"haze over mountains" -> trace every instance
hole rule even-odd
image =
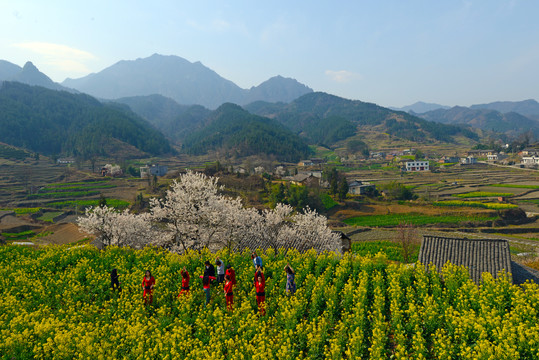
[[[420,143],[453,142],[458,138],[478,141],[482,133],[474,128],[515,137],[530,129],[539,135],[539,123],[532,114],[539,114],[539,104],[534,99],[518,102],[505,102],[450,108],[440,105],[421,102],[402,108],[409,112],[391,109],[357,100],[350,100],[322,92],[316,92],[295,80],[276,76],[251,89],[243,89],[198,62],[192,63],[179,57],[154,54],[148,58],[119,62],[97,73],[78,79],[67,79],[60,85],[41,72],[29,61],[22,67],[0,60],[0,106],[0,127],[4,132],[1,141],[46,154],[64,154],[88,156],[98,153],[111,155],[128,151],[155,155],[173,152],[170,143],[188,154],[225,153],[235,157],[261,155],[283,161],[295,161],[309,154],[308,145],[322,145],[328,147],[345,147],[354,152],[368,154],[368,146],[364,141],[365,131]],[[16,82],[40,87],[19,86]],[[116,143],[104,149],[103,144]],[[78,91],[97,97],[99,101]],[[66,90],[75,94],[55,91]]]
[[[155,54],[147,58],[119,62],[99,72],[77,79],[67,79],[61,84],[99,98],[110,99],[157,94],[174,99],[178,104],[188,105],[199,104],[211,109],[215,109],[224,103],[229,102],[242,105],[258,100],[263,100],[273,102],[289,102],[300,96],[313,90],[293,79],[276,76],[251,89],[242,89],[231,81],[225,79],[199,62],[192,63],[178,56],[167,56]]]
[[[471,105],[470,107],[456,106],[451,108],[436,104],[429,104],[420,102],[401,108],[402,110],[430,121],[448,124],[464,124],[483,130],[502,133],[511,137],[515,137],[522,133],[530,130],[537,135],[539,135],[539,103],[532,99],[514,102],[508,101],[502,101],[484,104]]]

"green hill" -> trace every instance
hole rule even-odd
[[[356,100],[350,100],[319,92],[314,92],[302,96],[289,104],[275,104],[271,105],[260,102],[247,105],[246,109],[258,115],[274,118],[293,130],[304,130],[321,124],[321,119],[326,119],[328,129],[336,127],[341,128],[340,135],[333,138],[337,141],[355,135],[355,132],[348,133],[351,129],[349,123],[357,128],[364,127],[376,127],[379,132],[384,132],[401,138],[418,142],[425,142],[440,141],[449,142],[453,141],[453,136],[462,135],[475,140],[479,137],[467,127],[458,125],[449,125],[436,123],[399,111],[394,111],[377,105]],[[349,124],[342,122],[346,120]],[[309,137],[307,131],[305,135]]]
[[[48,155],[53,154],[61,154],[78,156],[105,155],[112,155],[117,151],[122,151],[122,143],[127,148],[136,148],[143,152],[154,155],[169,153],[173,151],[168,142],[162,134],[145,121],[130,111],[125,110],[114,104],[103,104],[86,94],[75,94],[12,82],[3,82],[0,89],[0,142]]]
[[[225,150],[229,155],[246,156],[264,154],[268,156],[272,156],[279,160],[295,162],[309,155],[310,151],[307,144],[288,129],[274,120],[251,114],[237,105],[228,103],[223,105],[207,117],[205,127],[188,135],[183,144],[183,150],[190,154],[204,154],[210,151]]]

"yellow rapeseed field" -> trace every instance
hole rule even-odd
[[[313,251],[302,254],[292,251],[275,254],[271,251],[261,254],[265,265],[267,315],[258,316],[253,283],[254,268],[248,253],[229,253],[191,252],[181,255],[151,248],[136,250],[115,247],[100,251],[88,246],[78,248],[48,247],[37,250],[5,245],[0,250],[0,353],[2,359],[340,359],[539,359],[539,287],[535,284],[514,287],[503,274],[497,281],[487,274],[479,286],[470,281],[466,269],[446,265],[442,275],[434,271],[426,271],[424,266],[407,267],[389,262],[384,256],[364,257],[326,253],[318,255]],[[200,277],[205,259],[214,263],[217,255],[236,269],[238,285],[234,290],[235,302],[233,311],[227,311],[222,287],[212,286],[212,300],[206,308]],[[146,269],[151,270],[156,280],[153,305],[143,304],[141,282]],[[297,293],[289,298],[285,292],[286,275],[283,270],[288,261],[296,271]],[[177,299],[181,284],[180,271],[185,266],[191,274],[191,295]],[[110,271],[117,268],[123,292],[118,293],[110,289]]]

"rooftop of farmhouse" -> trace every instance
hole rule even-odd
[[[539,283],[539,272],[526,266],[517,263],[511,260],[508,241],[503,239],[481,239],[451,238],[432,236],[424,236],[419,255],[419,261],[424,264],[433,264],[440,271],[445,264],[449,262],[455,265],[464,266],[468,269],[471,279],[476,283],[480,283],[481,279],[483,273],[488,272],[496,279],[500,272],[504,271],[511,274],[511,279],[514,284],[521,284],[529,280]]]

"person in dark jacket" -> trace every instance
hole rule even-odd
[[[111,277],[111,286],[113,290],[117,290],[121,293],[122,289],[120,285],[118,273],[116,268],[113,268],[110,275]]]
[[[215,277],[215,268],[209,261],[205,261],[205,265],[204,274],[203,276],[206,276]]]

